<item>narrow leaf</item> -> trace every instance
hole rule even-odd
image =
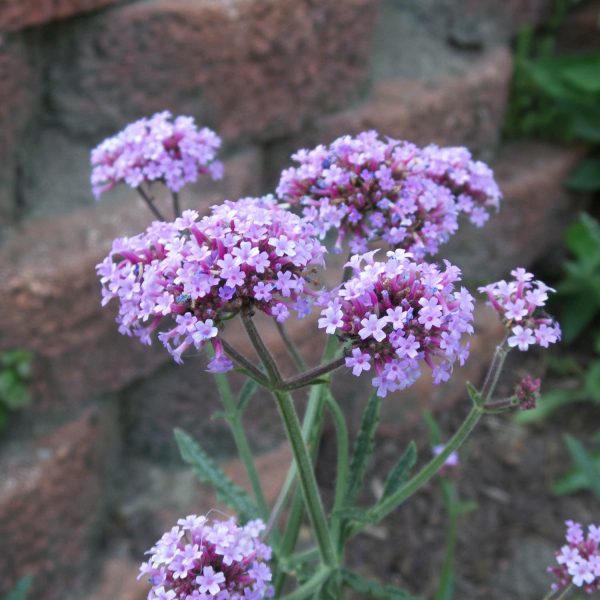
[[[13,589],[4,596],[2,600],[26,600],[33,581],[33,577],[29,575],[21,578]]]
[[[395,493],[408,479],[411,470],[415,465],[417,458],[417,450],[415,442],[411,441],[392,470],[390,472],[384,485],[382,500]]]
[[[359,524],[364,525],[373,524],[375,521],[370,515],[369,511],[363,508],[359,507],[346,507],[335,511],[335,515],[340,517],[340,518],[355,522]]]
[[[389,585],[383,585],[347,569],[342,569],[342,577],[345,584],[360,594],[364,598],[370,598],[388,600],[419,600],[418,598],[403,590]]]
[[[565,435],[565,442],[575,464],[585,475],[594,494],[600,499],[600,469],[591,456],[577,439],[569,435]]]
[[[348,484],[347,501],[347,505],[351,505],[356,498],[362,485],[369,461],[374,449],[374,442],[376,430],[379,422],[381,399],[375,391],[370,398],[363,413],[360,430],[357,437],[350,467]]]
[[[246,491],[229,479],[224,472],[189,435],[180,429],[175,429],[175,436],[182,459],[193,467],[199,479],[204,482],[209,483],[213,486],[220,500],[235,510],[243,521],[255,518],[260,514],[256,504]]]

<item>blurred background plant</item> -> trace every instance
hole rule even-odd
[[[505,136],[509,138],[534,137],[562,141],[579,141],[589,146],[589,154],[568,180],[567,185],[574,190],[595,191],[600,189],[600,112],[598,108],[600,100],[600,53],[589,53],[557,55],[555,46],[556,34],[569,10],[580,4],[582,0],[555,0],[552,14],[543,26],[534,32],[530,27],[523,28],[516,39],[514,73],[504,130]]]
[[[14,349],[0,353],[0,431],[6,426],[10,413],[18,410],[28,405],[30,401],[29,385],[31,378],[32,353],[22,349]]]

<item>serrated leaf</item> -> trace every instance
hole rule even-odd
[[[237,409],[239,413],[243,413],[252,397],[254,396],[258,389],[258,383],[252,379],[248,379],[242,388],[239,395],[239,399]]]
[[[371,396],[362,415],[361,426],[356,441],[349,472],[347,498],[346,505],[351,505],[355,500],[361,488],[367,468],[370,459],[374,449],[374,442],[376,430],[379,422],[381,399],[375,391]]]
[[[199,479],[203,482],[210,483],[215,490],[219,499],[236,511],[242,521],[246,521],[258,517],[259,512],[255,502],[244,489],[234,483],[214,461],[206,453],[197,442],[181,429],[175,429],[175,437],[182,459],[193,467]]]
[[[382,497],[383,500],[395,493],[409,478],[410,472],[416,463],[417,457],[417,448],[415,442],[411,441],[392,470],[390,472],[385,482]]]
[[[600,469],[591,456],[577,439],[569,435],[564,435],[565,443],[573,461],[578,468],[584,473],[594,494],[600,499]]]
[[[421,600],[415,596],[404,590],[388,585],[383,585],[376,581],[364,577],[348,569],[341,570],[343,580],[346,585],[360,594],[364,598],[370,598],[388,600]]]
[[[33,576],[23,576],[19,581],[15,587],[3,597],[3,600],[26,600],[30,589],[33,582]]]

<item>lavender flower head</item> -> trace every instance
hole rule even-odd
[[[509,347],[517,347],[522,351],[527,351],[530,345],[538,345],[545,348],[560,340],[561,334],[560,326],[554,319],[542,311],[548,298],[547,292],[556,291],[538,280],[533,281],[533,275],[522,268],[511,270],[514,280],[508,281],[502,280],[479,288],[480,292],[487,293],[490,303],[498,313],[511,335],[507,340]]]
[[[271,557],[271,548],[260,541],[259,534],[266,527],[261,520],[252,521],[240,528],[233,519],[212,522],[204,516],[191,515],[178,521],[178,525],[165,534],[149,552],[149,561],[141,565],[139,578],[147,578],[152,585],[147,600],[260,600],[273,597],[273,590],[270,584],[272,574],[267,562]]]
[[[215,159],[221,140],[213,131],[207,128],[198,129],[192,117],[180,116],[173,118],[167,110],[156,114],[149,118],[143,118],[127,126],[123,131],[104,141],[91,152],[92,171],[91,178],[93,193],[97,199],[104,193],[122,182],[135,189],[143,183],[161,181],[170,189],[175,192],[179,191],[186,183],[195,182],[200,174],[209,174],[214,180],[222,178],[223,164]]]
[[[465,288],[455,291],[454,284],[460,280],[460,270],[445,260],[446,269],[442,271],[432,264],[414,261],[413,256],[403,250],[389,251],[387,262],[374,262],[374,252],[353,256],[348,265],[353,268],[355,275],[337,290],[327,295],[318,325],[331,335],[337,333],[341,340],[351,344],[345,362],[355,376],[370,370],[373,362],[375,374],[372,382],[380,396],[412,385],[420,375],[419,363],[424,362],[432,369],[435,384],[447,380],[457,359],[462,365],[468,355],[469,345],[462,342],[462,335],[473,333],[473,298]]]
[[[304,215],[317,225],[322,237],[332,228],[340,230],[336,246],[340,247],[345,238],[349,238],[351,251],[358,253],[366,252],[369,240],[382,238],[394,247],[410,251],[418,258],[434,253],[458,228],[457,218],[460,212],[468,214],[472,222],[480,226],[488,219],[488,209],[497,209],[501,195],[490,168],[482,162],[474,161],[466,148],[440,148],[432,144],[422,149],[410,143],[389,138],[382,140],[375,131],[367,131],[355,137],[345,136],[336,140],[329,146],[320,145],[310,151],[300,150],[291,157],[300,164],[283,171],[276,193],[285,201],[304,206]]]
[[[593,525],[589,525],[586,537],[581,524],[571,521],[566,521],[567,529],[566,538],[567,544],[562,547],[560,551],[556,553],[556,560],[559,566],[549,567],[548,571],[556,576],[559,581],[551,586],[555,592],[572,584],[590,594],[600,589],[600,527]]]
[[[314,291],[309,287],[312,268],[323,264],[324,248],[312,234],[311,227],[294,214],[281,208],[272,196],[248,198],[211,207],[213,213],[198,220],[198,212],[187,210],[181,217],[170,223],[155,221],[142,235],[114,240],[111,252],[97,267],[102,286],[103,305],[115,297],[119,302],[118,324],[120,333],[139,337],[143,343],[150,343],[152,331],[162,327],[158,337],[177,362],[181,362],[183,352],[192,347],[199,349],[210,340],[216,353],[208,370],[223,371],[232,368],[232,364],[224,354],[218,334],[225,321],[244,308],[260,310],[280,322],[285,321],[294,309],[301,318],[309,312]]]

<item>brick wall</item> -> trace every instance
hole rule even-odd
[[[171,427],[185,425],[228,461],[231,455],[225,424],[205,417],[216,404],[216,393],[199,360],[180,369],[172,365],[164,352],[116,334],[114,307],[101,310],[94,266],[106,252],[114,236],[139,232],[151,219],[135,196],[121,188],[95,206],[89,191],[88,149],[132,120],[161,109],[190,114],[225,137],[225,180],[216,184],[203,183],[183,194],[183,205],[205,209],[215,201],[269,191],[293,149],[369,128],[420,143],[465,144],[495,165],[506,197],[502,211],[482,233],[467,226],[450,247],[450,256],[482,278],[499,276],[516,261],[529,265],[547,252],[569,216],[570,199],[559,185],[579,157],[579,150],[524,144],[500,148],[500,132],[512,70],[510,39],[521,24],[536,24],[548,8],[544,0],[516,0],[504,3],[463,0],[415,3],[361,0],[4,0],[0,10],[0,350],[23,346],[35,352],[34,405],[14,418],[0,446],[0,540],[8,540],[15,553],[0,559],[0,595],[25,573],[35,574],[35,596],[43,600],[59,597],[87,598],[104,557],[119,539],[138,556],[176,513],[198,507],[198,491],[188,493],[187,471],[181,470],[171,441]],[[264,398],[249,408],[249,435],[270,475],[287,466],[287,455],[277,447],[282,438],[275,415]],[[341,379],[336,384],[349,403],[361,407],[360,387]],[[120,592],[107,582],[99,587],[112,599],[144,597],[141,587]],[[291,332],[311,356],[315,342],[303,322]],[[162,504],[143,490],[157,484],[175,490]],[[414,401],[417,405],[433,395],[425,384]],[[107,562],[107,573],[115,573],[114,557]],[[480,366],[474,365],[468,376],[475,380]],[[118,562],[126,572],[133,557]],[[390,423],[400,416],[388,409]],[[485,340],[495,334],[483,328]]]

